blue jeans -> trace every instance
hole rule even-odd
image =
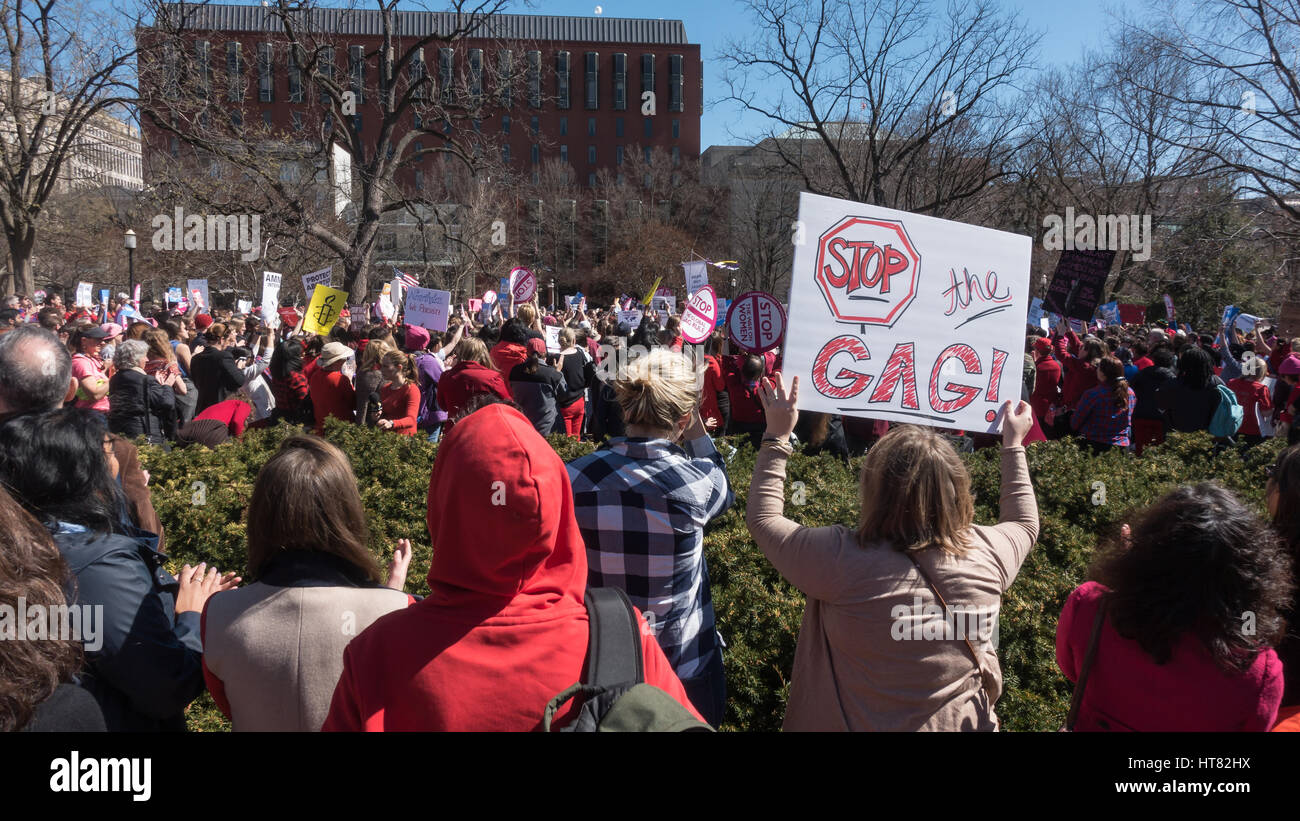
[[[428,434],[428,441],[432,443],[437,443],[440,438],[442,427],[441,423],[436,427],[431,429],[427,428],[421,429]]]
[[[692,704],[709,725],[715,728],[719,727],[725,715],[726,692],[725,675],[721,649],[717,649],[713,655],[713,659],[699,675],[689,679],[681,679],[686,693]]]

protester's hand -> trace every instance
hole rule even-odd
[[[392,420],[384,419],[378,419],[377,425],[380,429],[391,430],[393,426]]]
[[[798,417],[797,404],[798,390],[798,376],[794,377],[787,394],[782,374],[776,371],[770,378],[766,377],[761,380],[759,395],[767,423],[765,438],[774,437],[787,441],[794,430]]]
[[[1009,399],[1002,407],[1004,417],[1003,424],[1003,447],[1014,447],[1022,445],[1025,437],[1032,428],[1033,419],[1031,406],[1026,402],[1020,399],[1013,410],[1012,403]]]
[[[711,416],[704,420],[705,427],[709,430],[713,430],[718,426],[719,422],[715,417]]]
[[[142,469],[141,472],[143,476],[144,480],[144,484],[147,486],[150,480],[150,473],[146,470]]]
[[[177,577],[180,587],[176,600],[175,613],[180,614],[186,612],[201,612],[207,600],[216,593],[234,588],[242,579],[232,573],[221,574],[217,567],[207,568],[206,563],[202,563],[195,567],[185,564]]]
[[[412,555],[411,542],[407,539],[399,539],[389,566],[387,587],[400,591],[404,589],[409,566]]]

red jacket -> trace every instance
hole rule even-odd
[[[1283,693],[1283,667],[1272,647],[1259,653],[1248,670],[1240,674],[1220,669],[1199,639],[1187,633],[1174,643],[1170,661],[1157,665],[1136,641],[1119,636],[1109,619],[1104,623],[1076,725],[1079,731],[1093,730],[1171,732],[1263,732],[1272,727]],[[1071,592],[1058,623],[1056,647],[1058,665],[1067,678],[1077,682],[1088,645],[1099,600],[1106,588],[1096,582],[1088,582]]]
[[[231,436],[241,437],[246,427],[247,420],[252,411],[251,407],[248,402],[240,399],[228,399],[210,406],[193,418],[198,419],[220,421],[226,425]]]
[[[539,729],[547,701],[582,678],[590,629],[583,601],[587,575],[586,551],[574,512],[572,490],[564,463],[521,413],[508,406],[492,405],[466,417],[443,438],[431,477],[427,520],[434,550],[428,578],[431,593],[425,600],[379,619],[347,645],[343,669],[323,731],[526,731]],[[646,682],[658,686],[689,708],[688,698],[645,621],[640,622]],[[580,705],[571,703],[560,712],[557,725],[568,723]]]
[[[351,382],[341,371],[327,371],[317,368],[309,379],[309,392],[315,415],[315,433],[319,435],[323,432],[325,420],[331,416],[350,422],[353,420],[355,405],[355,392]]]
[[[1062,395],[1061,390],[1062,369],[1060,364],[1055,358],[1045,356],[1036,362],[1035,386],[1030,398],[1030,402],[1036,419],[1041,422],[1046,419],[1047,414],[1051,405],[1059,403]]]
[[[438,405],[453,419],[472,396],[482,393],[493,393],[504,400],[510,401],[511,397],[508,387],[499,372],[473,362],[459,360],[453,368],[443,374],[438,384],[437,399]]]
[[[420,389],[413,383],[408,381],[400,388],[394,388],[391,382],[380,387],[382,418],[393,422],[393,431],[407,435],[415,435],[420,402]]]
[[[719,360],[716,356],[705,356],[706,365],[700,410],[701,419],[707,424],[710,418],[715,419],[717,423],[716,427],[722,425],[724,421],[717,397],[718,393],[726,390],[726,386]]]
[[[726,385],[730,403],[732,422],[755,424],[765,422],[765,415],[758,394],[758,383],[752,386],[746,384],[740,373],[733,371],[726,375]]]
[[[514,367],[527,361],[528,357],[527,347],[515,343],[500,341],[490,351],[490,355],[493,362],[502,374],[510,374]]]

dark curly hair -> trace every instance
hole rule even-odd
[[[1274,527],[1286,544],[1295,568],[1300,570],[1300,445],[1294,445],[1282,451],[1272,469],[1267,486],[1267,493],[1277,492],[1279,496],[1273,520]]]
[[[16,610],[20,598],[29,606],[57,607],[65,604],[65,585],[71,585],[71,577],[67,566],[48,531],[0,487],[0,604]],[[51,695],[59,684],[69,682],[83,666],[84,658],[81,642],[52,635],[48,639],[37,641],[0,640],[0,733],[21,729],[30,722],[37,706]],[[18,631],[26,628],[19,623]]]
[[[1292,588],[1291,563],[1274,532],[1232,493],[1213,482],[1180,487],[1164,495],[1139,515],[1131,528],[1131,548],[1114,537],[1102,546],[1088,576],[1109,588],[1109,617],[1120,636],[1136,641],[1157,664],[1168,663],[1179,638],[1190,631],[1201,639],[1219,667],[1227,671],[1244,671],[1251,666],[1259,652],[1276,644],[1282,638]],[[1243,631],[1243,613],[1255,613],[1254,634]]]

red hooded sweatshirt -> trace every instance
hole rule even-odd
[[[509,375],[515,366],[522,364],[528,360],[528,350],[524,345],[503,341],[499,341],[490,351],[490,355],[493,362],[502,374]]]
[[[527,731],[539,729],[547,702],[583,677],[589,624],[583,601],[587,575],[586,551],[574,514],[572,491],[564,464],[523,414],[505,405],[491,405],[466,417],[443,438],[433,469],[428,498],[428,522],[433,548],[428,599],[377,620],[346,647],[343,669],[323,731]],[[646,682],[660,687],[697,715],[646,623],[640,622]],[[556,725],[568,723],[581,705],[570,703],[558,715]]]
[[[491,393],[508,402],[512,399],[507,385],[500,372],[471,361],[460,361],[440,378],[436,398],[438,404],[453,419],[472,396],[481,393]]]

